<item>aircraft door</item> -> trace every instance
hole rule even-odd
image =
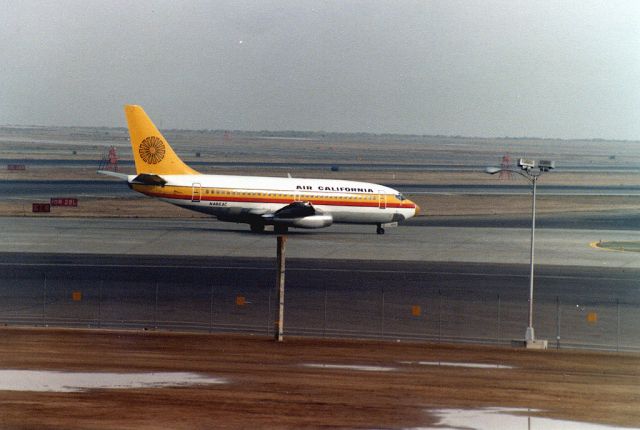
[[[193,183],[192,186],[192,202],[200,202],[201,200],[201,188],[202,188],[200,183]]]
[[[378,196],[379,208],[382,209],[386,209],[387,207],[387,194],[381,190],[378,192]]]

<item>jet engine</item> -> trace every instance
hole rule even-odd
[[[333,223],[333,219],[331,215],[318,214],[314,207],[308,202],[294,202],[271,214],[267,215],[263,215],[263,218],[270,223],[279,225],[310,229],[327,227]]]

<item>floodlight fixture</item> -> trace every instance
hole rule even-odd
[[[524,170],[528,170],[533,168],[536,167],[536,161],[534,160],[522,158],[520,159],[519,160],[518,165]]]
[[[555,162],[551,160],[541,160],[539,161],[538,162],[538,168],[542,171],[547,171],[551,170],[555,168]]]

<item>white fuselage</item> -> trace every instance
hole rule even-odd
[[[397,191],[391,188],[371,183],[337,180],[238,176],[222,175],[169,175],[163,174],[161,178],[167,182],[163,185],[154,185],[131,183],[137,175],[130,175],[128,180],[134,190],[185,208],[213,215],[223,220],[245,222],[250,218],[272,213],[293,202],[310,202],[318,213],[330,215],[335,223],[351,223],[376,224],[400,221],[414,216],[418,209],[414,202],[406,199]]]

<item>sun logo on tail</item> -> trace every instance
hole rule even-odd
[[[164,143],[157,137],[151,136],[144,139],[141,143],[139,149],[139,153],[141,157],[146,163],[151,164],[156,164],[160,162],[164,157],[166,152]]]

